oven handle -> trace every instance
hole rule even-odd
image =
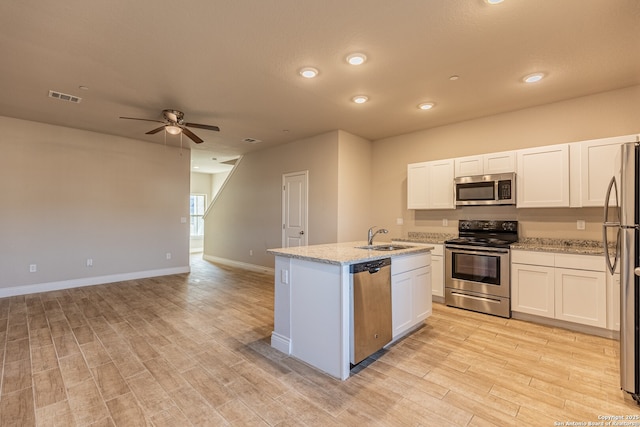
[[[445,249],[454,250],[458,253],[462,253],[474,255],[488,255],[495,254],[499,255],[504,254],[509,254],[509,249],[492,248],[490,249],[480,249],[470,250],[467,246],[453,245],[445,245]]]

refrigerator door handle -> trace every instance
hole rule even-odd
[[[608,186],[605,199],[604,208],[603,240],[603,248],[607,267],[612,276],[617,268],[617,264],[620,257],[620,233],[621,231],[619,219],[618,217],[618,222],[609,222],[609,216],[610,200],[612,191],[614,191],[615,199],[615,207],[619,214],[618,190],[615,175],[611,180]],[[607,233],[607,228],[616,228],[617,230],[616,236],[615,251],[613,262],[611,260],[611,256],[609,252],[609,245]]]

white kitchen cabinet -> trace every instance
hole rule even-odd
[[[392,328],[394,341],[423,322],[432,313],[431,288],[431,258],[429,254],[417,254],[393,258],[391,282],[392,290]]]
[[[511,274],[511,310],[550,318],[555,317],[555,283],[554,268],[551,266],[545,266],[521,264],[512,263]]]
[[[559,319],[603,328],[607,328],[607,320],[606,305],[607,300],[606,289],[606,276],[604,272],[557,268],[555,268],[555,317]]]
[[[428,209],[429,207],[428,187],[429,177],[429,166],[428,162],[422,162],[420,163],[409,164],[407,168],[407,199],[408,209]]]
[[[636,141],[636,135],[623,136],[578,142],[570,144],[571,178],[571,207],[604,206],[605,195],[610,179],[614,176],[619,177],[621,157],[621,144]],[[612,198],[611,203],[615,203]]]
[[[512,311],[525,313],[603,328],[608,328],[608,299],[607,280],[603,258],[599,256],[549,253],[513,250],[511,270],[512,302]]]
[[[432,295],[438,297],[444,298],[444,245],[440,244],[433,244],[434,249],[431,252],[431,273]]]
[[[558,207],[569,207],[570,203],[569,180],[569,144],[564,144],[518,150],[516,163],[517,167],[517,208]]]
[[[455,166],[455,177],[494,174],[516,172],[516,151],[508,151],[502,152],[456,158],[454,162]]]
[[[446,159],[435,161],[409,164],[407,170],[407,203],[408,209],[455,209],[453,189],[454,169],[454,159]]]

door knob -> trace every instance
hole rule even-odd
[[[304,235],[304,231],[300,231],[299,233],[300,235]]]
[[[636,276],[640,276],[640,267],[638,267],[634,269],[634,273]]]

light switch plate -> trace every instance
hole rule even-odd
[[[577,229],[580,230],[585,230],[585,221],[583,220],[577,220]]]

